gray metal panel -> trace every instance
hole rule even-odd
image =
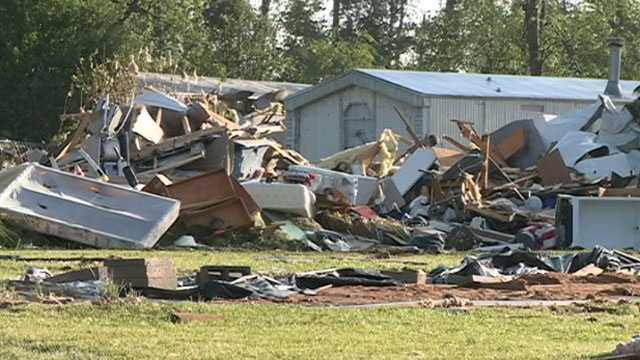
[[[629,248],[640,249],[640,199],[623,197],[573,197],[567,196],[570,200],[572,207],[572,218],[573,236],[572,247],[591,248],[599,245],[611,249],[625,249]]]
[[[340,124],[341,111],[340,106],[340,95],[336,94],[333,96],[327,97],[302,108],[295,110],[300,112],[299,132],[300,136],[297,150],[301,152],[308,160],[315,161],[339,151],[343,150],[342,145],[342,130]]]
[[[484,111],[482,104],[483,100],[459,98],[433,97],[431,100],[428,124],[426,124],[430,133],[440,137],[444,135],[450,136],[463,143],[467,142],[462,136],[456,125],[449,120],[455,119],[474,122],[474,126],[480,131],[483,127],[482,122]]]
[[[358,71],[352,71],[344,75],[335,79],[327,80],[307,89],[301,91],[285,99],[286,108],[290,111],[338,92],[344,89],[356,86],[382,94],[390,98],[415,106],[422,106],[423,102],[423,95],[417,92],[402,86],[388,82],[383,81]]]
[[[361,145],[376,140],[377,137],[375,120],[373,117],[372,107],[368,103],[362,102],[360,103],[351,103],[347,105],[343,112],[344,122],[344,135],[345,147],[349,148]]]
[[[574,100],[594,100],[600,94],[604,92],[607,80],[593,79],[547,77],[511,75],[425,72],[413,71],[367,69],[359,69],[352,72],[366,74],[373,78],[402,87],[423,95],[469,97],[506,98],[553,99]],[[624,96],[630,99],[634,88],[640,85],[640,81],[620,81]]]
[[[198,76],[197,78],[185,78],[179,75],[152,73],[140,73],[137,77],[139,82],[144,86],[152,86],[164,91],[188,94],[194,94],[207,93],[220,88],[234,91],[248,91],[260,94],[270,93],[275,91],[284,90],[288,91],[291,95],[311,86],[306,84],[266,81],[258,81],[235,79],[223,79],[219,78]]]
[[[0,213],[20,225],[38,232],[56,236],[98,248],[149,248],[153,246],[176,219],[179,212],[180,203],[175,200],[153,195],[34,164],[27,163],[6,170],[0,173]]]
[[[528,111],[523,111],[523,105],[525,110],[527,106],[534,105],[540,106],[544,109],[543,114],[553,114],[557,115],[574,112],[585,106],[592,104],[596,99],[582,102],[572,101],[531,100],[497,99],[485,99],[486,107],[486,119],[484,127],[476,127],[479,132],[492,132],[505,125],[516,120],[523,119],[529,119],[539,117],[541,113],[537,113]]]

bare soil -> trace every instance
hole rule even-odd
[[[480,285],[473,287],[463,287],[452,285],[414,284],[403,287],[369,287],[357,286],[335,287],[322,290],[316,295],[312,296],[300,294],[291,295],[287,303],[315,305],[358,305],[382,303],[437,300],[455,298],[473,300],[583,300],[621,296],[640,296],[640,281],[637,276],[627,274],[609,273],[596,276],[585,276],[579,277],[568,274],[552,273],[527,275],[509,283],[501,284],[500,288],[485,288]]]

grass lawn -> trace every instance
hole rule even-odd
[[[432,309],[419,307],[405,308],[353,309],[317,308],[289,305],[158,303],[128,300],[111,304],[73,304],[58,306],[32,305],[0,309],[0,359],[302,359],[564,359],[585,358],[610,351],[616,344],[640,333],[640,309],[636,304],[606,307],[597,312],[587,312],[576,307],[553,309]],[[463,255],[393,257],[386,260],[360,254],[263,252],[148,251],[75,251],[26,250],[2,252],[27,257],[109,256],[137,257],[168,256],[175,258],[179,271],[186,272],[205,264],[250,264],[256,271],[278,273],[344,266],[377,268],[406,266],[428,270],[440,264],[457,264]],[[78,267],[78,263],[40,262],[30,263],[0,260],[0,278],[17,278],[30,266],[46,267],[53,271]],[[224,319],[205,323],[173,323],[170,316],[175,310],[222,315]]]

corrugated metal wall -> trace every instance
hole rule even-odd
[[[428,108],[425,112],[429,114],[425,119],[424,128],[429,132],[439,136],[448,135],[466,144],[455,124],[449,120],[454,119],[473,122],[476,130],[480,133],[486,133],[491,132],[515,120],[537,117],[539,112],[530,110],[539,110],[546,114],[560,114],[572,112],[592,102],[562,101],[552,100],[546,101],[521,99],[503,100],[472,98],[432,97],[425,99],[425,103]]]
[[[343,111],[352,103],[367,103],[371,107],[377,134],[389,127],[409,139],[408,133],[392,107],[397,106],[412,124],[419,136],[427,133],[439,136],[448,135],[466,144],[456,126],[450,120],[455,119],[473,122],[477,131],[481,133],[491,132],[512,121],[539,116],[539,111],[549,114],[560,114],[573,112],[596,101],[575,101],[511,99],[458,98],[448,97],[425,97],[423,109],[390,98],[374,91],[357,87],[352,87],[297,109],[289,118],[288,131],[284,139],[310,160],[314,161],[344,149]],[[444,146],[449,143],[441,142]]]
[[[295,148],[311,160],[317,160],[335,152],[341,147],[340,116],[340,100],[339,96],[329,96],[299,109],[300,113],[299,130],[299,137]]]
[[[410,138],[403,124],[393,108],[394,104],[402,112],[419,135],[423,134],[422,108],[412,106],[392,99],[367,89],[356,87],[351,87],[320,100],[307,105],[289,114],[289,120],[297,123],[288,127],[288,132],[283,138],[292,140],[293,147],[299,151],[312,162],[337,152],[344,150],[344,112],[350,104],[357,104],[366,103],[370,107],[375,125],[376,137],[386,128],[392,129],[406,138]],[[295,120],[299,114],[300,121]],[[298,136],[295,136],[297,130],[299,131]]]

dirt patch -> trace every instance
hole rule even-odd
[[[450,298],[459,298],[473,300],[590,300],[601,297],[632,296],[640,296],[640,284],[634,276],[625,274],[602,274],[598,276],[590,276],[578,277],[568,274],[547,273],[545,274],[533,274],[527,275],[515,281],[521,281],[525,283],[524,290],[457,287],[453,285],[437,285],[431,284],[409,285],[405,287],[366,287],[358,286],[336,287],[322,290],[315,296],[296,294],[291,296],[287,303],[315,305],[356,305],[395,302],[401,302],[439,300]]]

